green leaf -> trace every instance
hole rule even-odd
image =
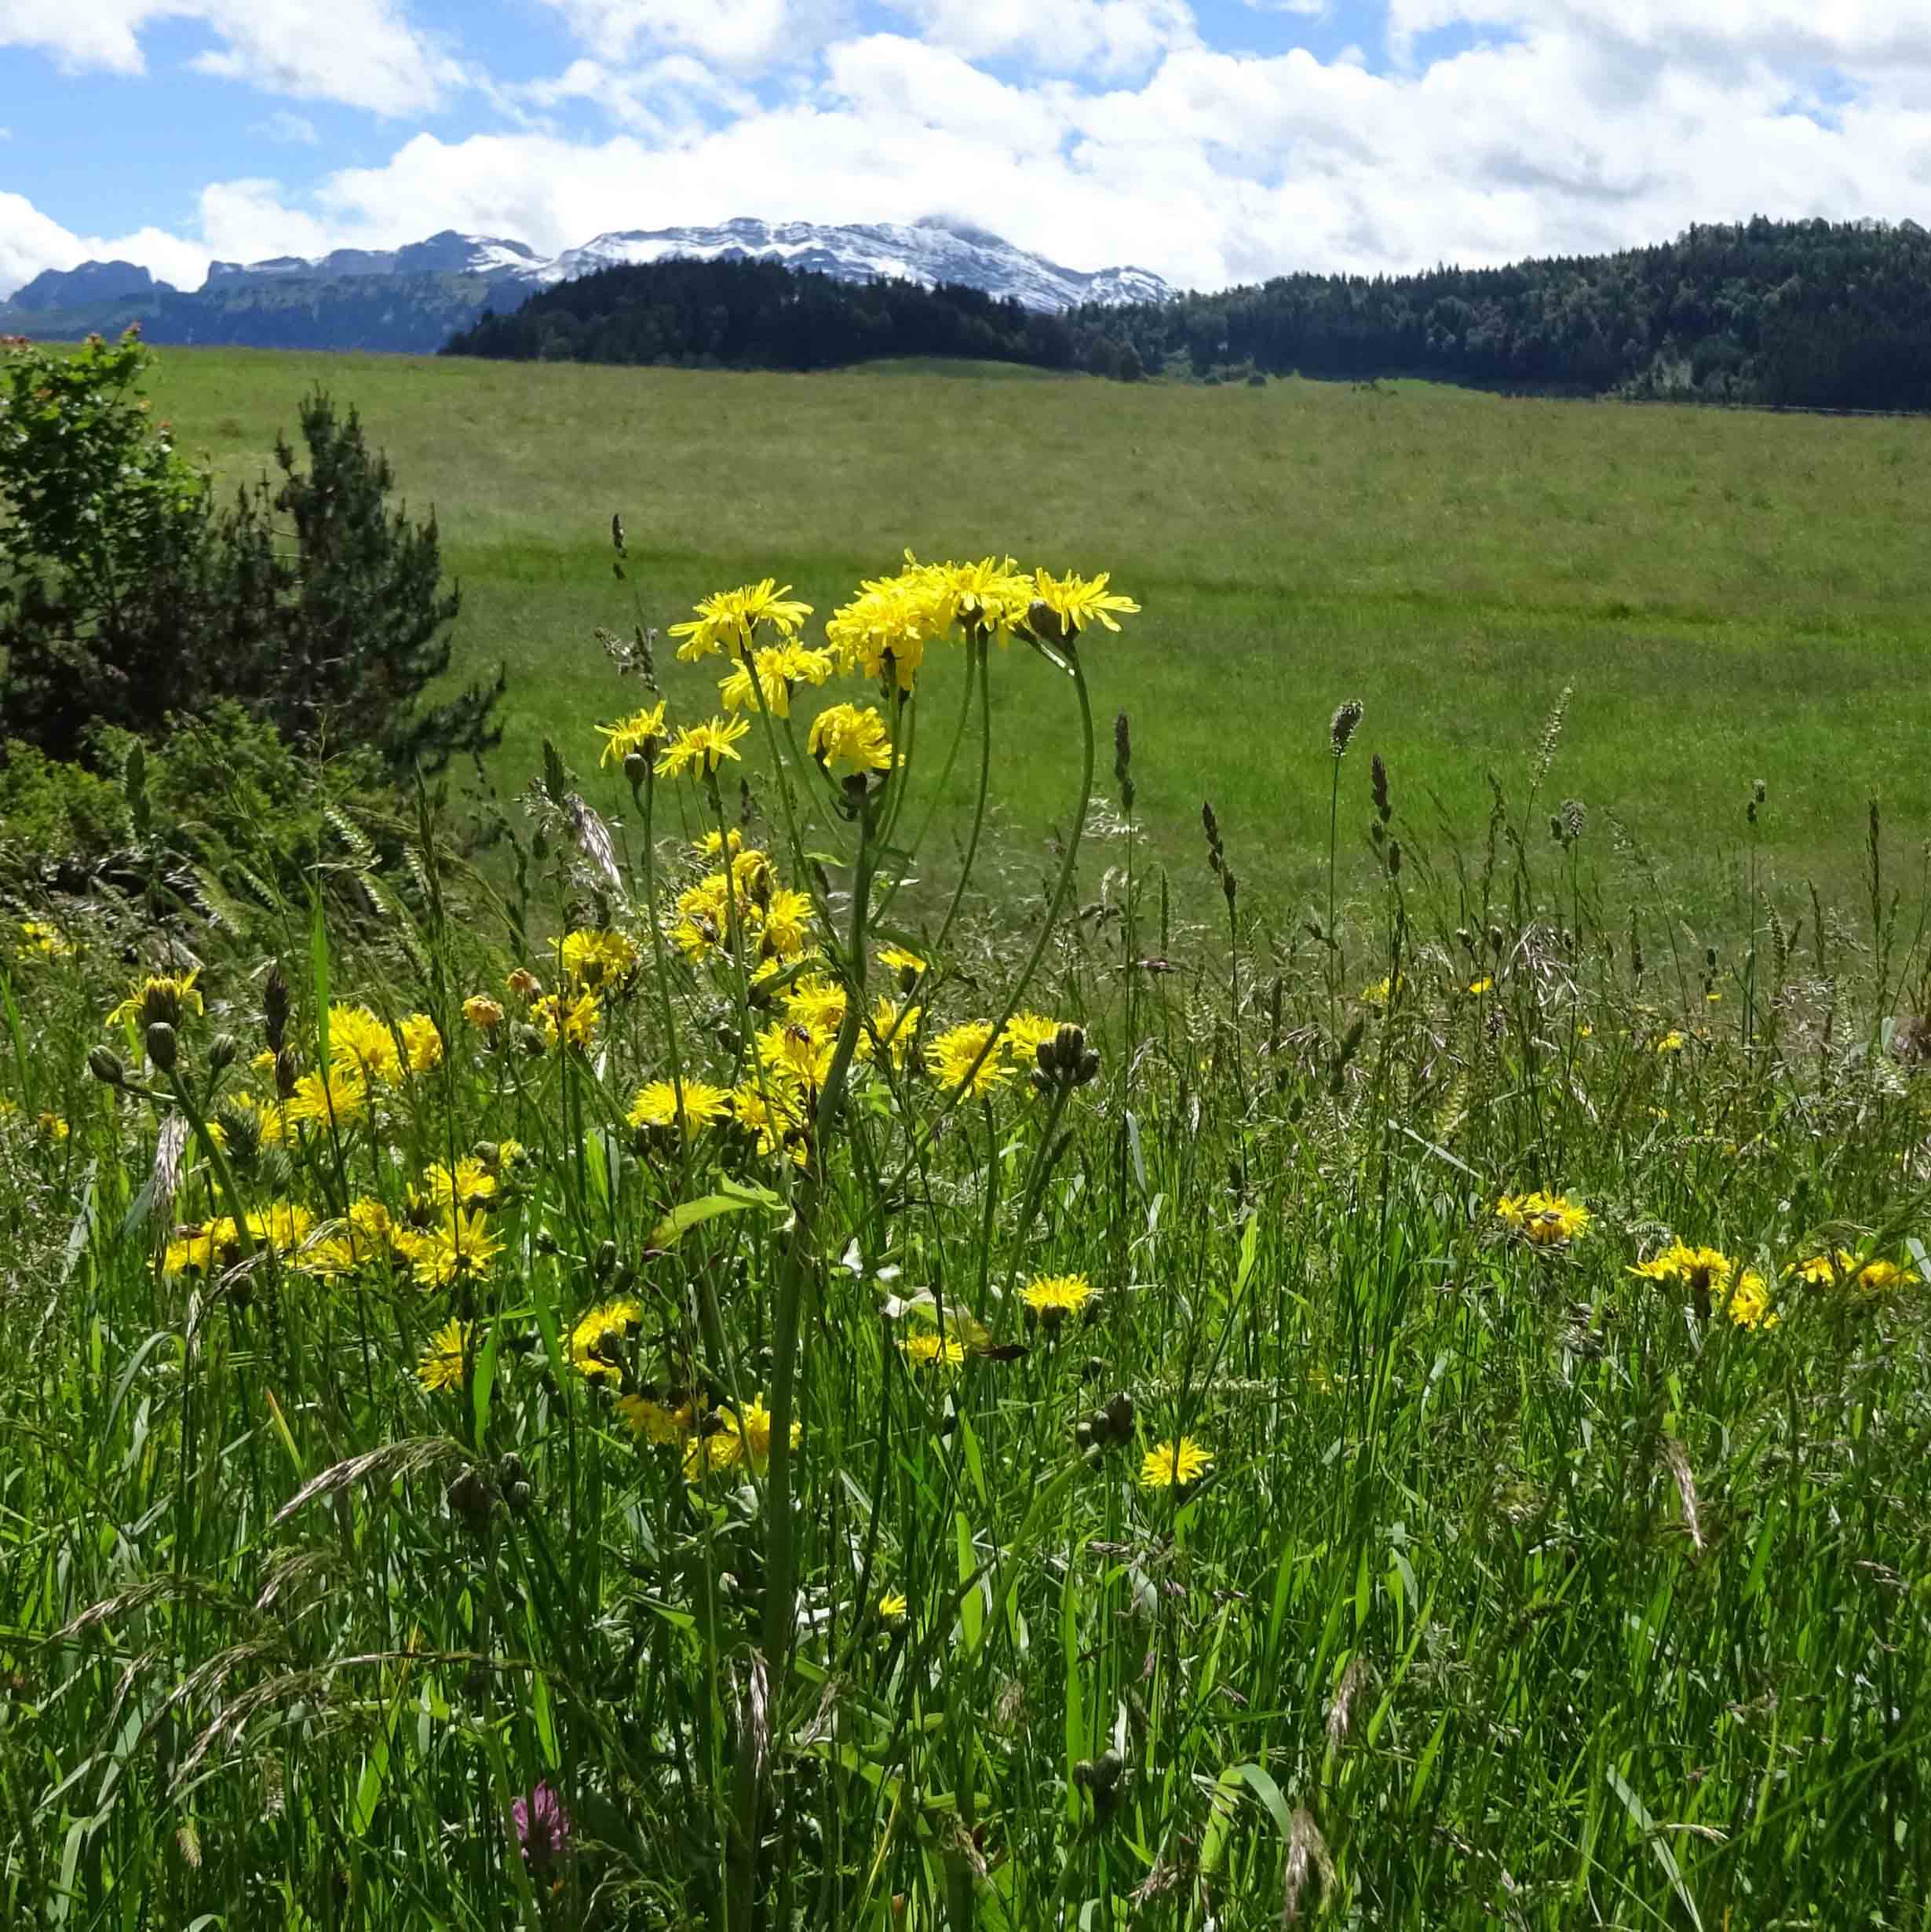
[[[659,1249],[675,1245],[688,1229],[717,1217],[757,1209],[775,1213],[786,1211],[783,1197],[763,1187],[726,1179],[716,1192],[678,1205],[652,1230],[649,1245]]]

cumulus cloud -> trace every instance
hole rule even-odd
[[[1143,71],[1174,47],[1192,44],[1198,38],[1195,16],[1186,0],[888,0],[893,11],[908,18],[922,38],[975,60],[995,57],[1024,60],[1035,69],[1057,73],[1093,72],[1103,75]]]
[[[1269,57],[1221,53],[1203,43],[1182,7],[1133,3],[1173,36],[1150,66],[1101,74],[1100,50],[1075,75],[1017,54],[1034,22],[1098,22],[1111,0],[1036,0],[1024,16],[990,0],[975,14],[951,0],[897,0],[936,31],[835,37],[761,99],[733,61],[807,18],[801,0],[755,0],[703,10],[679,0],[552,0],[608,48],[513,93],[524,113],[594,103],[610,117],[609,137],[586,141],[540,124],[450,139],[417,132],[379,165],[339,170],[297,195],[261,181],[219,183],[203,193],[193,237],[164,243],[233,257],[400,243],[444,227],[511,236],[552,253],[611,228],[715,221],[743,214],[831,221],[911,220],[943,210],[1079,268],[1131,262],[1202,288],[1305,267],[1375,272],[1612,248],[1669,236],[1694,220],[1912,214],[1931,183],[1931,104],[1911,95],[1913,19],[1862,0],[1812,19],[1792,0],[1733,0],[1691,13],[1736,42],[1723,60],[1685,53],[1681,16],[1653,0],[1392,0],[1391,24],[1423,36],[1436,25],[1481,25],[1476,46],[1377,73],[1353,47],[1325,62],[1304,49]],[[16,220],[13,261],[55,245]],[[717,55],[665,48],[670,36],[710,32]],[[1856,61],[1889,62],[1882,79],[1858,80]],[[1797,111],[1827,93],[1827,115]],[[1813,58],[1823,33],[1834,65]]]
[[[727,68],[748,69],[808,60],[849,23],[853,9],[847,0],[548,0],[581,43],[600,60],[620,64],[643,53],[683,49]]]
[[[6,0],[0,8],[0,45],[38,49],[70,72],[97,68],[131,75],[146,71],[142,33],[163,19],[199,23],[215,42],[192,63],[199,70],[272,93],[336,101],[393,116],[435,108],[468,82],[464,68],[434,40],[413,25],[397,0]]]
[[[18,194],[0,190],[0,300],[46,268],[71,268],[89,259],[128,259],[149,268],[159,277],[181,287],[198,287],[205,274],[208,254],[199,245],[151,226],[116,238],[85,237],[71,233]]]

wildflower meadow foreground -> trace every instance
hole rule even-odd
[[[10,908],[0,954],[0,1925],[78,1927],[1901,1927],[1926,1919],[1931,1386],[1926,1340],[1930,956],[1870,808],[1867,908],[1842,914],[1758,867],[1751,838],[1775,787],[1738,798],[1733,887],[1720,904],[1673,906],[1600,804],[1555,797],[1561,716],[1466,844],[1371,751],[1360,707],[1279,722],[1284,769],[1331,801],[1325,890],[1313,907],[1250,905],[1238,868],[1269,831],[1203,814],[1201,871],[1182,882],[1148,863],[1134,810],[1134,721],[1095,728],[1083,664],[1138,608],[1104,577],[907,560],[824,622],[770,579],[707,599],[668,639],[720,681],[709,715],[660,696],[648,637],[612,648],[630,689],[546,758],[496,871],[469,869],[428,791],[389,864],[345,820],[305,904],[96,886]],[[1042,866],[1001,842],[995,680],[1065,714],[1063,816]],[[599,760],[629,784],[621,823],[586,804],[571,769]],[[922,713],[922,673],[940,652],[963,657],[962,704]],[[958,838],[933,832],[935,802],[962,781],[976,802]]]

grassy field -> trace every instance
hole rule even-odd
[[[1486,767],[1519,796],[1542,721],[1566,686],[1575,692],[1550,791],[1615,814],[1665,864],[1685,904],[1724,891],[1751,780],[1769,782],[1763,850],[1786,876],[1845,887],[1857,867],[1868,798],[1898,827],[1922,827],[1931,802],[1921,692],[1931,633],[1931,553],[1922,539],[1931,422],[1852,421],[1522,400],[1406,382],[1371,389],[1298,382],[1224,389],[1116,385],[1025,371],[889,367],[814,378],[174,349],[158,371],[157,404],[226,477],[253,473],[311,382],[358,404],[416,506],[433,503],[468,601],[459,631],[463,662],[511,667],[510,730],[498,769],[520,780],[547,734],[581,763],[589,721],[611,714],[619,696],[590,633],[635,622],[630,593],[610,573],[609,515],[623,515],[644,621],[666,626],[705,592],[775,572],[824,613],[911,546],[923,557],[1009,550],[1025,562],[1111,572],[1145,614],[1090,655],[1096,707],[1131,710],[1148,835],[1192,867],[1201,800],[1213,799],[1245,877],[1299,893],[1325,858],[1327,787],[1301,757],[1344,697],[1366,703],[1365,742],[1384,754],[1411,800],[1435,792],[1465,832],[1487,813]],[[1014,830],[1036,836],[1072,809],[1053,750],[1068,721],[1049,670],[1028,662],[1000,679],[1002,786]],[[708,702],[704,678],[670,663],[666,683],[683,709]],[[1601,819],[1585,856],[1609,865]]]
[[[1428,391],[1142,391],[915,372],[787,380],[333,363],[447,525],[473,595],[465,649],[513,654],[521,703],[498,773],[530,808],[509,921],[423,810],[394,856],[332,820],[325,866],[206,882],[144,853],[7,909],[0,946],[0,1928],[313,1932],[1729,1932],[1931,1924],[1931,934],[1917,881],[1790,922],[1761,907],[1718,955],[1590,875],[1601,821],[1552,854],[1551,801],[1618,802],[1693,882],[1761,773],[1783,860],[1853,869],[1869,791],[1908,824],[1914,550],[1904,428],[1514,404]],[[922,703],[841,782],[770,730],[786,778],[731,847],[732,798],[688,735],[639,758],[613,835],[553,773],[527,791],[541,731],[593,770],[596,720],[630,708],[585,634],[625,616],[603,534],[619,507],[652,616],[765,569],[825,604],[900,542],[1116,567],[1144,616],[1048,662],[959,634],[932,648],[989,676],[994,807],[1022,832],[1069,815],[1097,708],[1103,809],[1070,834],[1042,897],[984,888],[928,805]],[[299,360],[170,357],[169,404],[235,474],[306,373]],[[1245,878],[1232,916],[1161,947],[1148,837],[1195,857],[1206,793]],[[1335,785],[1376,845],[1351,839],[1332,935],[1307,934]],[[1466,875],[1419,862],[1430,783],[1487,839]],[[1572,718],[1533,813],[1527,749],[1565,683]],[[1135,714],[1137,813],[1109,765],[1106,712]],[[1516,804],[1488,822],[1479,769],[1495,757]],[[907,918],[915,878],[958,916]]]

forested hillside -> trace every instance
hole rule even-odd
[[[670,261],[608,270],[541,291],[512,315],[488,314],[448,345],[451,352],[502,357],[809,370],[906,355],[971,356],[1132,378],[1163,372],[1210,380],[1291,373],[1356,379],[1406,374],[1487,385],[1855,408],[1931,409],[1931,235],[1917,225],[1757,221],[1692,228],[1673,242],[1615,254],[1382,278],[1306,274],[1157,304],[1090,305],[1062,316],[1041,315],[968,288],[885,281],[854,284],[765,262]]]
[[[1170,303],[1085,312],[1074,320],[1129,342],[1148,369],[1177,360],[1199,375],[1228,367],[1356,378],[1406,373],[1473,382],[1860,408],[1931,408],[1931,235],[1918,225],[1754,220],[1743,225],[1695,226],[1673,242],[1604,257],[1546,259],[1482,271],[1447,268],[1395,279],[1298,274],[1210,295],[1190,294]]]
[[[903,279],[852,283],[768,261],[677,259],[611,267],[540,290],[511,315],[487,314],[449,341],[445,353],[496,357],[811,371],[889,356],[933,356],[1012,361],[1049,367],[1086,367],[1112,375],[1141,373],[1130,352],[1094,330],[961,284],[942,283],[932,289]]]

